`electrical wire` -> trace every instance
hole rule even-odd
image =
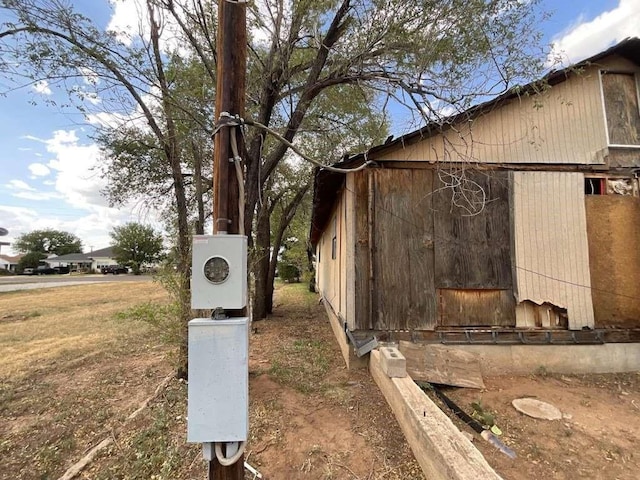
[[[341,168],[325,165],[318,161],[307,155],[285,138],[277,132],[269,127],[259,122],[251,120],[244,119],[238,116],[233,116],[227,112],[221,112],[218,125],[214,131],[215,132],[219,131],[219,126],[240,126],[245,125],[258,128],[270,134],[293,151],[303,159],[325,170],[338,173],[349,173],[364,170],[375,163],[368,160],[358,167],[352,168]]]
[[[241,441],[238,447],[238,451],[231,457],[225,457],[222,453],[221,447],[223,442],[215,442],[214,447],[216,457],[221,466],[230,466],[236,463],[240,458],[243,454],[246,446],[246,441]]]
[[[245,235],[244,224],[245,200],[244,181],[242,167],[242,159],[239,152],[235,130],[230,133],[231,146],[239,190],[239,200],[238,204],[239,214],[239,231],[240,235]]]

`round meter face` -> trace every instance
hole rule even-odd
[[[230,271],[228,261],[222,257],[214,256],[207,260],[204,265],[204,275],[207,280],[214,284],[220,284],[224,282],[228,279]]]

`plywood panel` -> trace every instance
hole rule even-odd
[[[439,289],[440,321],[439,326],[515,326],[515,300],[511,290],[471,290]]]
[[[586,196],[587,224],[593,300],[596,328],[613,327],[640,328],[640,199],[628,196],[608,195],[604,196]]]
[[[434,228],[436,233],[435,284],[437,288],[476,289],[510,289],[512,285],[510,241],[508,172],[483,172],[468,170],[464,173],[465,183],[459,188],[451,188],[440,182],[435,182],[434,207]],[[484,199],[478,192],[479,188],[483,189],[486,195]]]
[[[382,330],[415,329],[434,329],[436,321],[436,300],[433,279],[433,247],[432,200],[431,196],[433,172],[429,170],[393,170],[375,170],[375,248],[374,259],[376,312],[374,328]]]
[[[567,309],[569,328],[576,330],[586,327],[593,328],[594,322],[589,266],[584,191],[584,176],[579,173],[557,172],[534,172],[512,172],[514,247],[514,267],[516,272],[515,293],[518,302],[529,300],[539,305],[546,302],[559,307]]]
[[[635,75],[631,73],[602,73],[602,85],[610,144],[627,145],[640,145],[640,115],[638,105],[638,94]]]
[[[370,287],[369,276],[369,241],[368,216],[367,176],[374,173],[370,171],[363,171],[350,174],[353,178],[354,205],[355,223],[355,236],[354,263],[352,267],[355,273],[355,289],[354,298],[355,322],[354,329],[369,329],[372,325],[372,321],[369,302],[369,291]]]

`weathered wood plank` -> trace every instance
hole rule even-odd
[[[410,260],[406,240],[411,235],[410,196],[412,176],[411,170],[376,170],[375,175],[375,209],[376,213],[375,244],[375,292],[377,303],[377,315],[375,319],[375,328],[396,330],[406,328],[406,317],[411,307],[409,264]]]
[[[602,82],[610,144],[627,145],[640,145],[640,118],[638,114],[638,100],[636,82],[636,76],[632,73],[603,73]]]
[[[400,378],[388,378],[381,369],[379,351],[372,351],[369,364],[370,372],[392,410],[426,478],[432,480],[475,480],[479,479],[496,480],[501,478],[489,465],[481,454],[442,411],[420,389],[410,377]]]
[[[434,182],[434,231],[438,233],[435,239],[435,288],[508,289],[512,288],[512,277],[510,253],[509,194],[508,173],[503,171],[485,172],[467,170],[465,174],[470,183],[469,188],[477,188],[475,184],[483,188],[486,195],[483,211],[470,216],[469,209],[464,207],[466,201],[457,194],[465,193],[445,187],[443,182]],[[483,200],[480,195],[477,200]]]
[[[515,300],[511,290],[479,290],[439,289],[439,304],[440,326],[501,326],[506,327],[515,326],[516,320],[515,312],[516,308]]]
[[[437,313],[433,271],[434,258],[433,245],[432,200],[431,193],[434,173],[427,170],[376,170],[375,175],[375,214],[376,218],[375,239],[375,290],[377,313],[375,328],[396,330],[411,329],[434,329],[436,322]]]
[[[401,341],[399,345],[399,349],[406,359],[407,373],[415,380],[425,381],[440,384],[480,389],[484,387],[478,355],[439,345],[417,344],[411,342]]]
[[[409,289],[410,299],[410,307],[407,313],[406,328],[412,330],[433,330],[437,323],[437,298],[435,286],[434,265],[433,218],[433,196],[432,196],[434,172],[427,170],[411,170],[412,174],[409,205],[409,213],[412,224],[408,236],[405,241],[409,252],[408,273],[409,277],[406,284]]]
[[[354,298],[355,322],[356,329],[369,329],[371,323],[369,300],[369,249],[367,180],[367,175],[372,173],[367,171],[352,173],[353,177],[355,227],[356,231],[355,236],[354,263],[348,268],[354,268],[355,274],[355,289]]]

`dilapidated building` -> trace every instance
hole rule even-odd
[[[339,333],[342,329],[357,345],[373,335],[382,340],[405,340],[462,344],[484,343],[595,344],[640,341],[640,204],[638,179],[640,172],[640,40],[633,37],[568,69],[552,72],[542,81],[519,88],[451,118],[444,124],[433,124],[344,160],[337,165],[349,169],[370,162],[368,168],[346,174],[322,170],[316,172],[311,237],[316,249],[317,285]]]

